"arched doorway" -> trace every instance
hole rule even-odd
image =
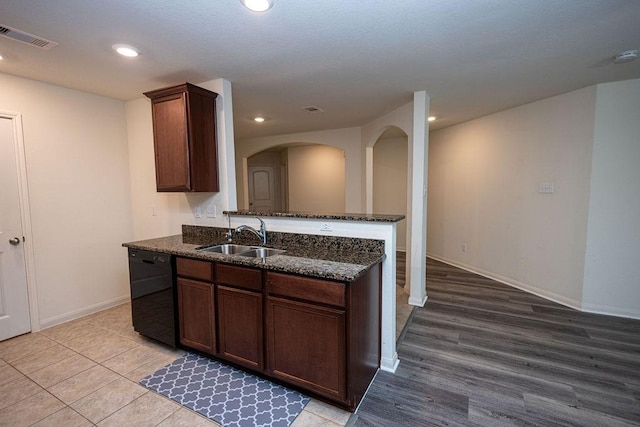
[[[373,214],[398,214],[407,215],[407,180],[408,136],[400,129],[396,127],[389,127],[377,140],[373,148]],[[406,220],[398,222],[397,237],[397,248],[401,251],[406,251]]]
[[[407,216],[408,154],[408,137],[406,133],[397,127],[391,126],[384,131],[375,142],[373,148],[373,169],[372,208],[374,214],[401,214]],[[406,263],[407,221],[406,219],[397,223],[396,281],[396,338],[400,335],[411,313],[413,307],[408,304],[409,292],[405,290],[406,278]]]
[[[345,159],[344,150],[325,145],[296,143],[279,145],[259,152],[247,157],[247,163],[245,180],[247,187],[247,209],[258,211],[289,211],[322,213],[345,212]]]

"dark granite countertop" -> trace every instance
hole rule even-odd
[[[237,211],[223,211],[224,215],[229,214],[233,216],[248,216],[271,217],[291,218],[314,219],[337,220],[353,221],[372,222],[397,222],[405,219],[405,215],[387,214],[373,214],[351,213],[335,213],[321,214],[305,212],[267,212],[243,210]]]
[[[192,226],[184,225],[183,234],[126,243],[122,245],[129,248],[153,251],[194,258],[259,268],[273,271],[297,274],[346,282],[354,281],[375,265],[384,260],[384,241],[380,240],[274,232],[269,232],[266,246],[286,250],[284,254],[274,255],[264,259],[222,254],[197,250],[198,248],[227,242],[224,236],[225,228]],[[258,241],[250,233],[242,232],[234,237],[234,243],[260,246]]]

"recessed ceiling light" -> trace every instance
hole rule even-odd
[[[3,58],[3,57],[0,53],[0,60],[4,59]]]
[[[262,123],[270,120],[270,117],[259,115],[255,115],[257,116],[251,116],[250,119],[255,122],[258,123]]]
[[[432,122],[438,119],[437,118],[436,116],[429,116],[427,120],[429,121],[427,122]]]
[[[638,50],[626,50],[628,51],[621,52],[614,57],[613,59],[613,63],[616,64],[620,64],[633,61],[637,58],[638,54]]]
[[[274,0],[240,0],[241,3],[248,9],[255,12],[264,12],[268,10],[273,7]]]
[[[124,44],[115,44],[111,47],[119,54],[128,57],[137,57],[139,54],[139,50],[136,48],[130,45]]]
[[[254,120],[256,122],[261,123],[265,121],[265,118],[263,117],[255,117]]]

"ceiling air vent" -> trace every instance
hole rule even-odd
[[[0,36],[15,40],[44,50],[48,50],[58,45],[58,43],[15,29],[4,25],[0,25]]]
[[[302,108],[303,110],[309,113],[322,113],[325,111],[315,106],[308,106]]]

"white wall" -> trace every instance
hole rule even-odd
[[[595,86],[583,89],[498,113],[432,133],[429,152],[428,251],[429,255],[504,281],[524,289],[575,307],[581,307],[583,281],[596,92]],[[555,185],[555,194],[538,194],[538,184],[552,181]],[[467,251],[463,253],[462,244],[467,244]]]
[[[0,109],[22,114],[29,197],[31,209],[32,238],[35,267],[36,290],[40,324],[46,327],[129,299],[127,255],[120,243],[132,239],[129,171],[124,103],[115,100],[0,73]]]
[[[406,216],[407,210],[407,137],[396,137],[394,138],[382,138],[377,141],[374,147],[373,166],[373,213],[380,214],[401,214]],[[397,249],[406,251],[406,219],[397,223]]]
[[[584,278],[584,306],[586,310],[623,315],[640,318],[640,267],[637,244],[640,240],[640,119],[640,79],[626,81],[602,84],[597,86],[596,112],[587,238],[586,259]]]
[[[235,167],[233,144],[232,100],[230,83],[222,78],[197,85],[218,93],[216,101],[218,154],[220,189],[219,193],[158,193],[156,188],[151,108],[150,100],[142,97],[126,103],[126,118],[129,147],[129,157],[131,181],[131,200],[133,219],[134,240],[180,234],[182,224],[193,224],[215,226],[226,226],[225,218],[222,212],[227,209],[236,210]],[[208,206],[216,206],[217,217],[207,218],[206,213]],[[201,207],[202,218],[196,218],[194,214],[196,207]]]
[[[236,178],[238,193],[238,206],[242,209],[248,209],[248,202],[242,190],[246,187],[245,172],[242,168],[246,166],[246,158],[258,152],[277,146],[298,143],[306,143],[326,145],[344,150],[346,172],[345,179],[345,211],[355,213],[363,212],[363,208],[361,195],[363,183],[363,172],[361,138],[360,128],[337,129],[257,138],[252,138],[235,141]],[[311,209],[303,209],[307,212]]]
[[[288,154],[288,191],[289,209],[294,212],[335,213],[345,213],[345,156],[343,150],[323,145],[311,145],[307,146],[291,147],[287,150]]]

